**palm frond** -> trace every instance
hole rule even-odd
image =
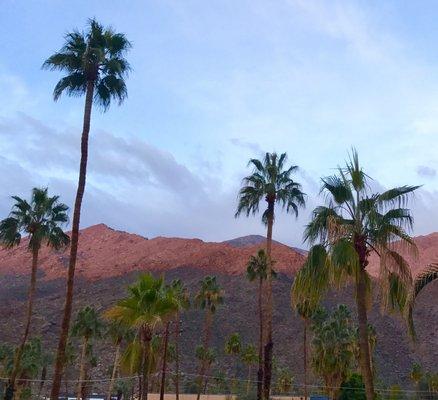
[[[400,207],[404,207],[412,194],[416,190],[422,186],[410,186],[406,185],[390,189],[382,193],[378,197],[378,202],[381,207],[394,206]]]
[[[437,279],[438,279],[438,263],[432,263],[418,275],[415,279],[414,283],[414,287],[413,294],[414,292],[414,297],[415,299],[424,288],[427,285]]]

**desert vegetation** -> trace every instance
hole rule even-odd
[[[380,332],[369,323],[369,310],[373,289],[379,285],[382,310],[399,313],[404,319],[415,347],[414,304],[424,288],[438,277],[437,264],[426,266],[424,271],[414,279],[405,254],[417,255],[418,250],[412,237],[413,218],[408,203],[418,186],[404,185],[381,192],[373,191],[355,149],[348,160],[333,176],[321,178],[325,203],[315,208],[305,229],[304,240],[310,247],[302,267],[295,276],[290,292],[279,294],[291,299],[291,312],[299,314],[303,325],[303,382],[296,381],[289,366],[296,361],[280,362],[275,356],[283,351],[274,344],[275,318],[274,281],[277,275],[272,247],[276,219],[289,214],[296,216],[305,208],[307,199],[303,185],[296,180],[298,166],[288,164],[287,153],[268,152],[260,159],[251,159],[248,164],[252,169],[239,190],[235,217],[261,214],[261,221],[266,227],[266,243],[247,260],[245,279],[257,285],[257,296],[251,299],[257,311],[251,318],[258,341],[253,343],[236,328],[219,347],[213,345],[214,323],[234,294],[225,291],[215,275],[206,275],[191,293],[185,282],[180,279],[169,281],[165,275],[144,273],[127,287],[125,296],[106,309],[100,309],[92,302],[79,310],[74,309],[75,272],[78,254],[80,220],[87,173],[88,149],[92,110],[95,105],[107,112],[112,101],[123,103],[127,96],[125,80],[130,69],[126,56],[131,45],[126,36],[91,19],[84,32],[75,31],[65,34],[64,45],[44,62],[43,68],[65,72],[55,87],[53,96],[56,101],[63,94],[85,97],[77,191],[72,210],[71,233],[65,233],[69,209],[57,195],[50,196],[48,188],[33,188],[29,201],[13,195],[11,213],[0,222],[0,244],[6,248],[13,248],[25,240],[31,259],[24,331],[17,333],[17,343],[0,345],[1,394],[5,400],[38,398],[57,400],[72,391],[78,400],[88,398],[96,389],[107,398],[147,400],[152,392],[164,400],[165,393],[175,393],[176,400],[184,393],[191,393],[199,400],[204,394],[219,394],[248,399],[267,400],[276,395],[299,395],[307,399],[310,394],[323,394],[331,399],[360,399],[373,400],[387,396],[394,400],[402,400],[408,392],[396,385],[389,387],[377,386],[374,356]],[[45,348],[43,341],[32,328],[32,318],[38,314],[34,307],[40,251],[43,245],[58,251],[67,248],[69,252],[65,284],[65,295],[58,344]],[[196,375],[182,370],[181,336],[186,334],[181,320],[191,313],[202,314],[203,322],[197,328],[197,346],[191,349],[198,362]],[[413,364],[410,378],[412,382],[410,396],[420,399],[438,399],[438,370],[426,370],[419,364]],[[352,284],[355,310],[341,304],[328,309],[324,304],[326,293]],[[374,283],[367,269],[371,255],[378,257],[380,264],[379,278]],[[102,368],[101,356],[104,352],[111,357],[111,365]],[[218,366],[219,354],[228,362]],[[105,371],[105,376],[96,377],[98,368]],[[233,322],[233,315],[227,314],[227,319]]]

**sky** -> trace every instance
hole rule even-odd
[[[32,187],[46,187],[71,207],[76,189],[84,98],[63,98],[54,103],[51,92],[62,74],[40,69],[45,59],[62,46],[64,34],[76,28],[82,30],[91,16],[125,34],[134,44],[127,57],[133,69],[127,81],[129,96],[123,105],[113,104],[106,114],[95,108],[91,124],[89,171],[81,223],[83,227],[102,222],[112,227],[150,237],[161,236],[196,237],[214,242],[249,234],[265,234],[259,217],[234,219],[238,191],[242,178],[250,172],[247,161],[268,151],[287,152],[290,163],[301,167],[295,178],[302,184],[308,200],[298,219],[278,212],[273,238],[303,248],[302,233],[314,207],[324,202],[319,194],[320,178],[332,174],[347,158],[351,147],[357,148],[363,167],[380,189],[407,184],[423,184],[411,204],[415,220],[414,235],[426,234],[438,230],[438,28],[438,4],[433,1],[403,2],[399,1],[227,0],[159,0],[119,2],[77,0],[73,2],[1,0],[0,35],[3,39],[0,55],[0,216],[6,216],[12,204],[11,195],[29,196]]]

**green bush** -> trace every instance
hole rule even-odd
[[[339,400],[366,400],[365,386],[363,382],[362,376],[359,374],[352,374],[347,380],[343,382],[340,389]]]

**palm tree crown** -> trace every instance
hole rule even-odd
[[[181,279],[174,279],[170,284],[169,290],[171,290],[175,301],[177,305],[178,311],[185,310],[190,307],[190,294],[187,288],[184,284]]]
[[[29,202],[17,196],[11,196],[16,201],[9,216],[0,222],[0,242],[6,247],[12,247],[19,244],[23,234],[29,235],[29,249],[39,249],[44,242],[48,245],[56,249],[61,248],[69,243],[69,237],[62,231],[61,226],[68,222],[68,217],[67,213],[68,207],[64,204],[59,202],[59,196],[48,196],[48,188],[33,188],[30,202]]]
[[[94,337],[98,338],[102,336],[103,330],[103,324],[100,319],[98,314],[94,308],[89,306],[86,306],[78,312],[74,323],[72,329],[72,335],[78,337],[86,338],[89,339]]]
[[[243,179],[243,187],[240,189],[238,206],[235,216],[239,216],[243,212],[248,216],[251,214],[257,214],[259,210],[259,204],[264,198],[269,205],[262,215],[262,221],[266,224],[269,218],[275,219],[274,210],[274,203],[280,203],[287,212],[293,211],[297,216],[299,207],[303,207],[305,204],[304,194],[301,190],[301,185],[292,179],[292,174],[298,170],[298,166],[291,166],[285,169],[285,164],[287,160],[287,154],[283,153],[279,156],[275,153],[266,153],[263,161],[256,159],[251,159],[248,165],[252,165],[254,169],[253,173]]]
[[[94,102],[99,105],[105,110],[109,107],[112,99],[117,100],[120,105],[127,96],[127,88],[124,80],[131,67],[123,56],[132,46],[123,33],[115,33],[111,27],[105,28],[94,19],[89,19],[87,32],[74,31],[65,35],[65,43],[61,49],[46,60],[43,65],[45,69],[65,71],[67,75],[60,79],[54,90],[54,99],[58,100],[62,93],[66,92],[69,96],[80,96],[86,93],[87,83],[92,82],[94,86]]]
[[[251,256],[247,264],[246,276],[250,282],[252,282],[257,279],[260,280],[267,280],[268,268],[269,264],[271,265],[271,276],[276,278],[276,272],[272,268],[274,262],[269,260],[266,253],[264,249],[259,249],[256,256]]]
[[[128,296],[106,312],[107,317],[115,321],[119,321],[129,327],[140,329],[144,329],[151,335],[154,329],[161,324],[172,314],[176,311],[177,305],[171,291],[165,289],[163,278],[156,279],[150,274],[143,274],[135,284],[128,287]]]
[[[198,292],[195,297],[195,302],[198,307],[202,309],[206,309],[213,313],[216,311],[218,305],[222,304],[224,300],[223,295],[224,293],[217,281],[215,276],[207,276],[200,282],[201,286]]]
[[[390,189],[381,193],[371,193],[368,183],[369,177],[365,174],[359,164],[357,152],[353,150],[351,159],[344,168],[339,168],[338,174],[322,179],[321,192],[326,195],[327,205],[315,208],[311,221],[306,227],[304,236],[305,240],[312,244],[319,240],[319,244],[315,245],[311,248],[304,268],[296,283],[301,286],[301,292],[305,291],[306,282],[312,287],[307,291],[319,296],[332,281],[341,282],[350,277],[357,279],[360,271],[366,271],[370,254],[374,252],[380,259],[380,282],[384,295],[384,304],[393,308],[405,309],[408,291],[412,284],[412,277],[408,263],[402,254],[402,249],[416,254],[416,245],[407,232],[412,228],[413,219],[409,209],[405,208],[408,198],[419,186],[403,186]]]
[[[239,333],[235,332],[235,333],[231,334],[229,338],[225,344],[225,353],[229,355],[239,355],[242,349],[242,345],[241,338]]]

